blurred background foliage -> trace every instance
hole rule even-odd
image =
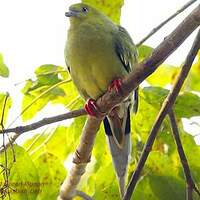
[[[7,170],[9,168],[10,195],[11,199],[18,200],[26,199],[33,200],[37,200],[56,199],[60,185],[64,179],[70,167],[73,152],[79,142],[80,134],[85,122],[86,116],[75,119],[66,125],[58,126],[36,134],[28,139],[20,146],[16,144],[7,150],[7,158],[2,153],[0,161],[3,166],[7,159]],[[168,118],[163,123],[157,138],[141,176],[135,192],[132,199],[137,200],[170,200],[172,199],[181,200],[185,199],[185,186],[184,175],[173,139]],[[66,111],[81,108],[85,104],[79,96],[65,68],[61,66],[52,65],[48,64],[37,67],[35,71],[35,79],[31,79],[27,80],[22,90],[23,97],[21,105],[22,114],[21,118],[25,122],[35,117],[37,113],[42,111],[48,103],[65,105]],[[162,64],[155,73],[148,77],[145,83],[141,85],[139,93],[140,98],[139,109],[136,115],[132,114],[132,152],[128,174],[128,180],[131,176],[137,163],[143,147],[163,101],[167,95],[179,72],[181,66],[173,66],[166,64]],[[198,92],[200,91],[200,51],[196,60],[180,94],[177,99],[174,108],[180,132],[181,139],[190,165],[193,177],[200,188],[200,147],[195,143],[194,136],[184,130],[182,118],[190,118],[196,116],[200,116],[200,97]],[[79,189],[84,191],[90,195],[96,200],[108,199],[119,200],[119,195],[118,188],[110,156],[107,147],[103,127],[101,127],[97,136],[95,145],[93,152],[91,161],[87,168],[87,172],[83,177],[79,185]],[[113,1],[97,1],[83,0],[83,2],[93,5],[105,13],[119,24],[121,8],[123,4],[123,0]],[[143,45],[138,48],[140,61],[149,56],[153,50],[151,47]],[[0,53],[0,76],[5,77],[9,77],[9,71],[3,60],[3,55]],[[9,97],[5,109],[4,124],[9,116],[9,110],[12,105],[11,97]],[[0,92],[0,113],[2,113],[4,102],[7,94]],[[5,186],[5,169],[1,168],[3,172],[0,177],[1,187]],[[16,162],[13,162],[14,158],[13,151],[15,152]],[[194,193],[194,199],[198,199],[198,197]],[[8,195],[5,199],[9,199]]]

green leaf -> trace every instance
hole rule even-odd
[[[199,116],[200,114],[200,97],[197,95],[190,92],[184,92],[179,95],[178,96],[175,103],[174,108],[176,115],[179,118],[185,117],[188,118],[195,116]],[[149,104],[153,106],[156,110],[160,109],[161,106],[164,100],[169,92],[169,90],[161,88],[162,87],[155,87],[149,86],[151,87],[146,87],[142,89],[142,92],[144,96],[142,98]]]
[[[54,65],[48,64],[50,65],[43,65],[39,67],[35,70],[35,73],[39,84],[40,83],[42,85],[53,85],[59,82],[60,82],[60,80],[58,76],[59,73],[57,72],[64,70],[62,67]]]
[[[38,168],[40,183],[40,192],[38,196],[37,195],[37,200],[56,199],[57,195],[58,197],[59,188],[61,183],[64,179],[66,175],[66,172],[64,167],[58,158],[52,154],[48,153],[43,153],[39,158],[35,160],[36,167]]]
[[[29,149],[29,152],[33,160],[35,160],[42,154],[47,152],[52,154],[59,158],[60,160],[64,161],[68,155],[74,151],[79,142],[79,138],[85,122],[85,116],[74,119],[74,122],[71,123],[69,127],[66,127],[60,126],[55,130],[52,132],[48,132],[43,135],[39,134],[34,135],[33,137],[25,141],[23,145],[24,148]],[[51,134],[51,137],[48,136]],[[37,137],[37,142],[36,140]]]
[[[0,54],[0,76],[4,77],[8,77],[9,75],[9,70],[7,66],[5,65],[2,54]]]
[[[92,6],[99,10],[112,19],[115,23],[119,24],[120,22],[121,9],[124,3],[124,0],[116,0],[108,1],[92,0],[82,0],[82,2]]]
[[[147,78],[148,83],[149,83],[154,86],[164,87],[165,86],[168,84],[173,84],[175,79],[176,78],[178,73],[180,69],[176,67],[170,65],[162,64],[154,73]]]
[[[14,149],[16,160],[16,162],[13,162],[13,153],[10,147],[7,150],[7,157],[8,169],[10,169],[9,182],[10,187],[16,191],[11,191],[11,199],[20,200],[24,199],[31,200],[35,200],[39,192],[39,185],[40,185],[39,181],[38,172],[35,166],[30,157],[22,147],[15,145],[14,144]],[[1,164],[5,166],[5,158],[4,153],[3,153],[0,160]],[[3,182],[4,181],[3,176],[1,173],[1,182]],[[6,199],[9,200],[8,196]]]
[[[12,101],[10,96],[8,96],[8,98],[7,95],[9,94],[4,93],[0,93],[0,120],[1,122],[3,112],[3,108],[4,110],[4,114],[3,123],[4,127],[6,124],[6,120],[8,116],[9,109],[10,109],[12,105]],[[7,97],[7,98],[5,109],[4,107],[5,103],[6,97]],[[0,129],[2,128],[1,126]]]
[[[149,46],[143,45],[142,45],[138,47],[139,58],[138,59],[139,62],[143,61],[143,60],[151,55],[153,51],[153,48]]]
[[[197,62],[192,65],[192,68],[190,73],[187,79],[187,84],[190,88],[191,90],[200,91],[200,52],[199,50],[197,58]]]
[[[181,94],[180,94],[177,99],[175,105],[175,110],[174,108],[177,117],[181,118],[182,117],[189,118],[195,116],[199,116],[200,114],[200,97],[197,95],[189,92],[185,92]]]
[[[37,79],[35,80],[30,80],[30,79],[26,81],[26,84],[22,90],[22,91],[24,95],[22,102],[22,118],[24,121],[29,120],[32,118],[40,111],[50,102],[55,103],[59,103],[64,104],[62,103],[67,102],[66,94],[64,89],[65,87],[68,83],[63,83],[64,80],[69,79],[69,77],[66,72],[62,67],[54,65],[42,65],[35,70],[35,72]],[[68,93],[70,93],[69,90]]]

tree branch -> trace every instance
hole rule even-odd
[[[200,5],[198,5],[196,9],[194,9],[172,33],[167,37],[164,40],[159,46],[155,48],[151,56],[143,61],[144,62],[139,63],[133,71],[132,73],[131,73],[122,80],[122,93],[120,94],[116,92],[111,92],[113,93],[108,92],[103,95],[102,97],[97,100],[97,105],[102,112],[102,113],[106,113],[116,105],[123,101],[130,93],[131,92],[138,87],[141,82],[142,82],[158,68],[161,63],[181,45],[184,41],[200,24]]]
[[[19,135],[25,132],[31,131],[41,127],[47,125],[61,121],[68,119],[69,119],[81,116],[87,114],[85,110],[83,109],[78,109],[80,110],[76,110],[62,114],[56,116],[45,118],[34,123],[23,126],[19,126],[12,128],[1,130],[0,129],[0,133],[15,133]]]
[[[81,136],[81,140],[78,146],[74,155],[72,168],[70,171],[68,176],[64,181],[61,187],[59,196],[56,200],[67,200],[73,198],[76,194],[76,188],[79,182],[81,177],[84,173],[88,162],[90,162],[91,153],[93,148],[95,137],[101,123],[102,119],[103,118],[97,118],[91,117],[89,116],[84,128]]]
[[[191,175],[191,174],[187,159],[183,148],[179,134],[179,132],[175,117],[173,110],[170,110],[168,113],[172,129],[172,131],[177,148],[181,163],[183,167],[184,172],[187,184],[187,200],[191,200],[193,199],[192,194],[193,189],[194,190],[194,192],[195,190],[200,197],[200,193],[199,191],[195,185],[195,184]]]
[[[124,196],[123,200],[130,200],[130,199],[135,188],[137,182],[139,178],[141,172],[143,168],[149,154],[151,150],[157,134],[162,123],[164,119],[175,102],[176,98],[177,97],[186,78],[191,68],[193,62],[197,54],[200,47],[200,31],[199,31],[191,49],[188,55],[180,73],[177,79],[173,88],[168,95],[165,100],[158,115],[150,133],[147,141],[142,152],[142,154],[139,161],[135,171],[132,176],[126,192]]]
[[[0,133],[14,133],[10,138],[9,136],[9,140],[3,147],[3,144],[0,148],[0,153],[6,150],[9,146],[13,144],[20,135],[25,132],[31,131],[46,125],[57,122],[62,121],[68,119],[74,118],[79,116],[86,115],[86,111],[83,109],[78,109],[80,110],[76,110],[63,114],[51,117],[42,119],[37,122],[27,125],[23,126],[19,126],[14,128],[4,129],[0,130]]]
[[[124,78],[122,86],[122,90],[121,94],[114,92],[108,92],[98,99],[96,103],[100,110],[104,113],[108,113],[111,108],[119,103],[128,96],[131,91],[138,87],[139,84],[147,77],[154,72],[161,63],[189,36],[200,24],[200,5],[199,5],[168,37],[156,48],[151,56],[143,62],[139,64],[135,70],[127,77]],[[76,187],[80,180],[82,174],[84,173],[87,163],[89,160],[93,146],[94,140],[96,135],[96,131],[98,130],[102,120],[102,118],[98,118],[89,117],[83,130],[81,141],[76,151],[73,162],[73,166],[70,172],[68,177],[65,179],[63,184],[62,184],[58,200],[64,200],[71,199],[75,195]],[[130,191],[132,195],[132,188],[129,187],[128,191]],[[138,178],[141,171],[138,171]],[[194,61],[189,58],[188,61]],[[190,57],[194,58],[194,54]],[[161,123],[162,119],[158,121]],[[189,66],[185,66],[184,69],[187,67]]]
[[[173,14],[165,20],[162,22],[157,26],[150,31],[148,35],[143,38],[140,42],[135,45],[138,47],[140,46],[153,35],[165,25],[170,21],[175,18],[175,17],[181,13],[190,6],[198,0],[191,0],[188,2]]]

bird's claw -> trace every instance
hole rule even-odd
[[[120,78],[113,80],[110,85],[109,84],[108,91],[111,92],[113,90],[115,90],[118,94],[121,90],[122,83],[122,79]]]
[[[94,100],[92,99],[88,99],[84,107],[86,112],[91,116],[99,118],[100,117],[104,116],[104,113],[101,112],[97,106]]]

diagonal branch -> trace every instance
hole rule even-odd
[[[139,63],[133,71],[133,72],[128,75],[128,76],[124,78],[122,86],[122,94],[119,94],[115,92],[109,93],[110,92],[105,93],[102,97],[98,99],[97,104],[100,109],[103,113],[107,112],[114,106],[118,104],[124,100],[130,93],[131,92],[138,87],[141,82],[142,82],[158,68],[161,63],[165,61],[165,59],[177,49],[185,40],[200,24],[200,5],[198,5],[196,9],[194,9],[172,33],[167,37],[165,37],[164,41],[157,47],[154,50],[151,56],[143,61],[144,62]]]
[[[85,173],[85,169],[87,165],[88,162],[90,162],[91,153],[92,151],[96,135],[102,120],[102,118],[97,118],[91,117],[89,116],[84,128],[81,136],[81,140],[78,146],[74,155],[72,168],[70,171],[68,176],[64,181],[61,187],[59,196],[56,200],[65,200],[73,198],[76,194],[76,188],[79,182],[80,182],[81,176]]]
[[[122,88],[122,92],[123,93],[119,94],[113,91],[112,93],[108,92],[101,97],[97,100],[97,105],[102,112],[102,113],[106,113],[116,105],[126,98],[132,90],[138,87],[139,84],[147,77],[154,72],[163,61],[180,45],[200,24],[200,5],[199,5],[168,37],[156,48],[151,56],[143,62],[139,64],[135,70],[127,77],[123,81]],[[97,130],[98,130],[102,120],[102,118],[98,118],[89,117],[83,130],[81,141],[78,147],[74,156],[73,166],[69,173],[69,175],[64,181],[61,187],[60,193],[57,200],[64,200],[71,199],[75,195],[76,189],[81,177],[85,170],[87,164],[91,155],[93,145]],[[188,57],[188,61],[192,62],[195,55],[191,54],[192,59]],[[130,195],[133,188],[129,188]],[[138,174],[137,181],[139,176],[140,170]],[[158,121],[161,123],[162,119]],[[187,67],[185,65],[184,69]],[[143,168],[144,162],[142,166]]]
[[[191,68],[193,62],[197,54],[200,47],[200,29],[191,49],[188,55],[187,56],[186,60],[179,75],[172,90],[168,95],[165,100],[158,115],[150,133],[147,141],[142,152],[142,154],[139,161],[135,171],[132,176],[126,192],[124,196],[123,200],[130,200],[130,199],[135,188],[135,187],[145,163],[151,150],[157,134],[162,123],[164,119],[172,107],[175,102],[176,98],[177,97],[186,78]]]
[[[181,13],[194,3],[198,0],[191,0],[188,2],[173,14],[165,20],[162,22],[157,26],[150,31],[148,35],[143,38],[136,46],[138,47],[140,46],[153,35],[165,25],[170,21],[175,18],[175,17]]]
[[[188,162],[183,148],[179,134],[179,132],[175,117],[173,110],[170,110],[168,113],[171,125],[172,131],[177,148],[181,163],[183,167],[184,172],[187,184],[187,200],[191,200],[193,199],[192,195],[193,189],[200,197],[200,193],[199,191],[195,185],[195,184],[191,175],[191,174]]]

